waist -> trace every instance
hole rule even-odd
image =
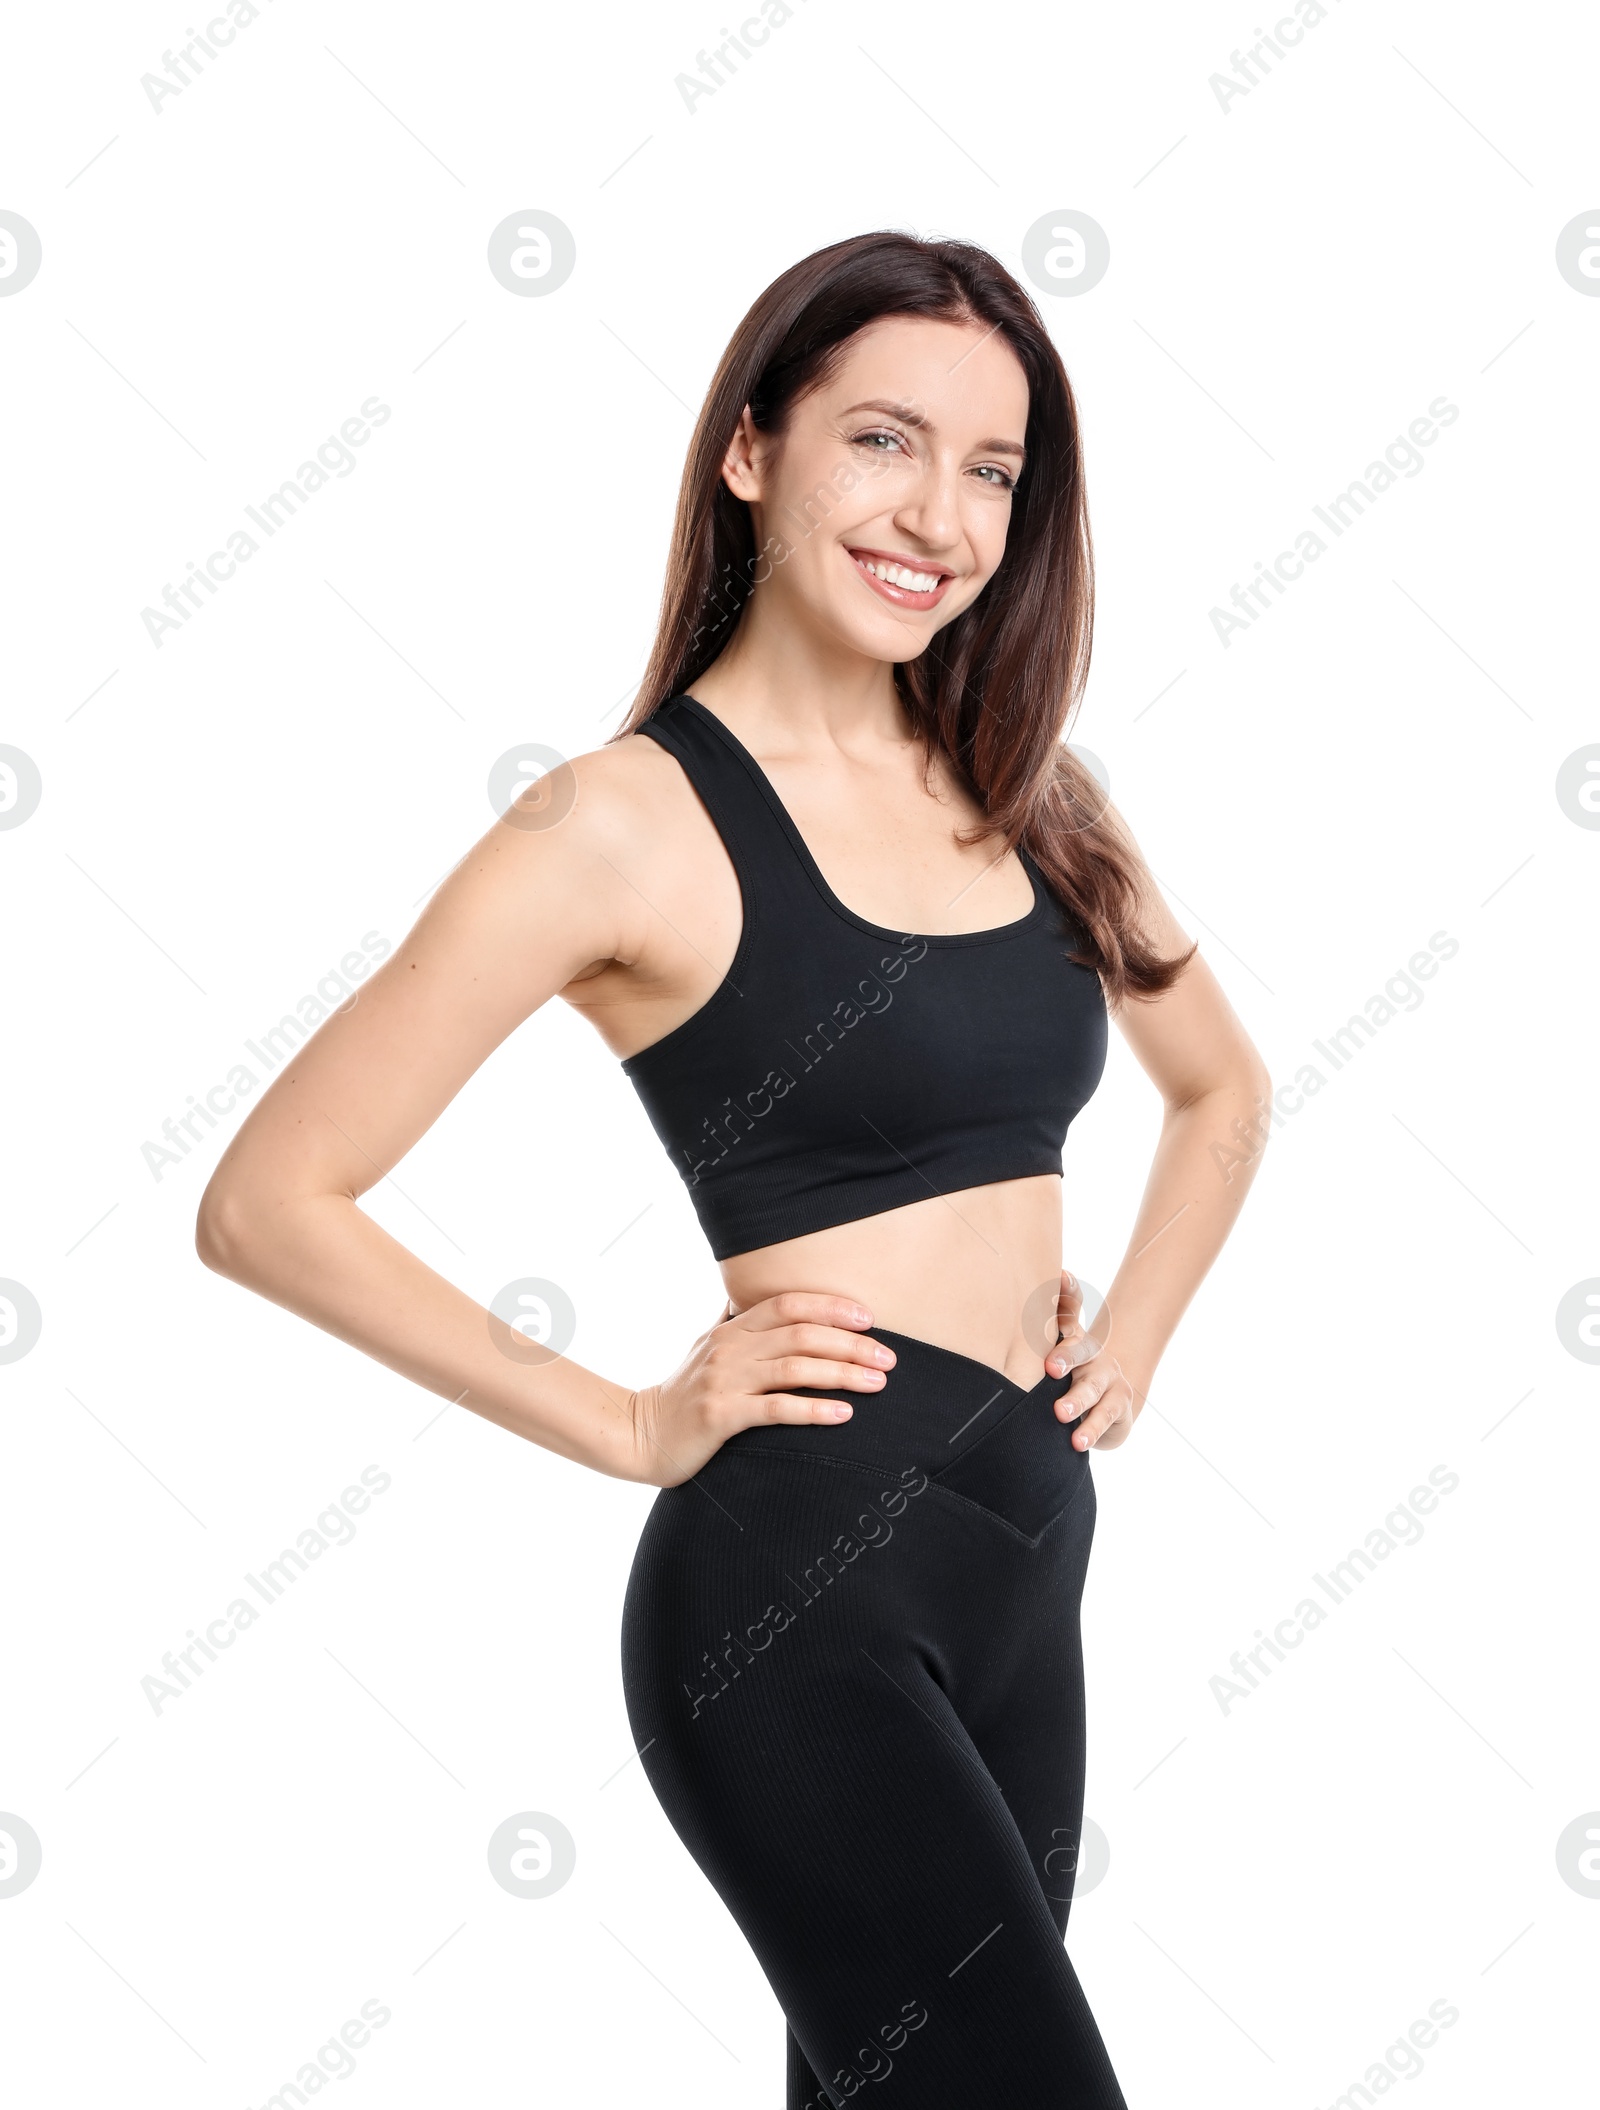
[[[892,1491],[883,1508],[891,1518],[931,1485],[993,1514],[1034,1546],[1065,1509],[1074,1506],[1085,1526],[1092,1529],[1093,1499],[1081,1502],[1091,1482],[1088,1453],[1073,1448],[1070,1430],[1057,1419],[1053,1407],[1070,1380],[1046,1378],[1026,1389],[979,1362],[908,1335],[874,1329],[898,1356],[881,1393],[864,1395],[813,1388],[815,1396],[850,1400],[856,1411],[846,1424],[793,1426],[765,1424],[741,1430],[723,1444],[702,1472],[713,1477],[744,1454],[849,1467],[882,1477]]]
[[[874,1339],[894,1333],[991,1369],[1007,1382],[1030,1389],[1043,1376],[1044,1356],[1053,1344],[1061,1262],[1061,1178],[1054,1174],[1009,1180],[938,1195],[728,1258],[721,1263],[724,1282],[736,1312],[786,1290],[849,1296],[872,1313]]]

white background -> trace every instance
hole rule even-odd
[[[191,1248],[196,1201],[241,1107],[156,1177],[143,1151],[370,930],[396,945],[437,880],[489,823],[488,771],[521,742],[581,752],[614,730],[644,664],[691,413],[738,318],[773,275],[820,244],[879,225],[979,240],[1019,273],[1023,233],[1066,207],[1107,229],[1111,268],[1087,295],[1038,294],[1080,395],[1100,573],[1093,673],[1074,737],[1098,754],[1150,860],[1281,1081],[1439,931],[1457,954],[1279,1133],[1238,1231],[1186,1321],[1132,1442],[1095,1460],[1100,1519],[1085,1608],[1092,1716],[1088,1808],[1111,1848],[1068,1939],[1132,2105],[1326,2106],[1441,1999],[1459,2011],[1401,2093],[1443,2105],[1572,2104],[1588,2067],[1600,1902],[1562,1879],[1555,1842],[1599,1802],[1593,1625],[1597,1370],[1557,1338],[1559,1299],[1597,1273],[1591,983],[1600,834],[1562,812],[1556,771],[1600,733],[1594,678],[1595,349],[1600,310],[1556,271],[1557,233],[1595,205],[1592,10],[1343,2],[1226,113],[1208,82],[1253,35],[1252,8],[1161,0],[1116,11],[809,2],[692,115],[673,82],[721,32],[717,6],[399,8],[278,0],[158,116],[142,87],[191,18],[150,4],[31,11],[7,31],[0,203],[39,230],[44,267],[0,312],[5,402],[5,724],[44,779],[39,811],[0,839],[11,1008],[1,1271],[40,1302],[39,1345],[0,1370],[7,1643],[0,1801],[43,1841],[39,1878],[0,1904],[6,2067],[28,2104],[262,2105],[369,1999],[390,2011],[338,2088],[349,2103],[776,2105],[783,2020],[739,1932],[661,1815],[630,1749],[616,1643],[624,1585],[651,1496],[520,1444],[203,1269]],[[556,1279],[577,1305],[576,1357],[630,1384],[664,1373],[720,1301],[686,1198],[617,1068],[583,1024],[554,1006],[502,1047],[368,1207],[480,1302],[523,1275]],[[1110,1278],[1141,1192],[1159,1106],[1120,1044],[1068,1147],[1068,1264]],[[140,1684],[371,1464],[393,1478],[359,1526],[159,1715]],[[393,412],[337,478],[159,648],[141,616],[373,394]],[[1442,394],[1460,416],[1255,625],[1222,646],[1209,616]],[[1225,1713],[1209,1684],[1440,1465],[1460,1484],[1286,1662]],[[556,294],[516,299],[485,268],[489,230],[532,207],[574,231],[578,267]],[[525,1901],[490,1880],[488,1835],[518,1811],[557,1816],[578,1846],[571,1882]]]

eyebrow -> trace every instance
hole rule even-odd
[[[874,410],[891,415],[911,426],[922,429],[932,435],[936,428],[921,413],[888,399],[870,399],[851,406],[840,412],[839,416],[848,416],[860,410]],[[1025,448],[1018,443],[1000,438],[989,438],[976,443],[979,451],[1006,453],[1025,460]]]

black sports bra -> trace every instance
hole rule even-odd
[[[1100,1082],[1106,1052],[1107,1016],[1098,974],[1066,956],[1083,938],[1025,850],[1020,853],[1036,898],[1029,914],[1003,926],[961,934],[920,936],[879,928],[853,913],[831,891],[765,772],[729,729],[696,698],[675,695],[637,729],[676,757],[722,838],[742,891],[743,927],[735,956],[720,987],[692,1017],[621,1064],[682,1178],[717,1260],[925,1199],[988,1183],[1061,1171],[1067,1127]]]

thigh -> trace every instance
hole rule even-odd
[[[991,2100],[1121,2110],[1122,2098],[1071,1965],[1029,1841],[952,1697],[963,1644],[948,1630],[953,1577],[965,1602],[985,1593],[971,1562],[1001,1555],[989,1587],[1008,1588],[1013,1548],[932,1488],[885,1511],[883,1482],[850,1468],[764,1457],[728,1460],[707,1486],[669,1490],[651,1512],[629,1587],[624,1623],[624,1687],[641,1760],[669,1818],[749,1939],[812,2072],[838,2102],[883,2082],[882,2100],[928,2109]],[[873,1536],[878,1514],[893,1522],[889,1536]]]
[[[1003,1632],[989,1634],[987,1648],[971,1650],[971,1669],[952,1695],[973,1741],[1012,1814],[1059,1933],[1066,1935],[1081,1837],[1086,1761],[1086,1711],[1079,1610],[1095,1517],[1094,1487],[1086,1479],[1081,1491],[1032,1548],[1013,1549],[1016,1570]]]

